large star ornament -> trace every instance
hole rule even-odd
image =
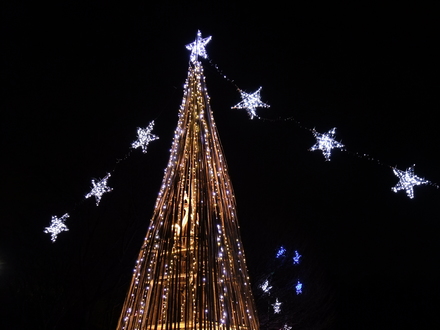
[[[45,228],[44,232],[46,233],[50,233],[51,235],[51,242],[55,242],[57,238],[57,235],[63,231],[67,231],[69,230],[65,224],[64,222],[69,216],[69,214],[65,213],[60,219],[56,216],[52,216],[51,222],[50,226]]]
[[[147,148],[150,142],[159,139],[159,137],[151,133],[152,130],[154,125],[154,121],[153,121],[145,128],[138,128],[137,131],[138,139],[132,143],[132,148],[136,148],[141,147],[143,153],[147,153]]]
[[[326,160],[326,161],[330,161],[331,151],[332,149],[337,148],[341,149],[345,146],[343,144],[334,140],[335,133],[336,127],[326,132],[328,133],[319,133],[315,130],[313,130],[313,134],[317,141],[310,149],[310,151],[321,150]]]
[[[431,182],[419,177],[414,174],[414,164],[405,171],[400,170],[396,168],[392,168],[394,173],[399,179],[399,181],[396,186],[392,187],[392,191],[396,192],[400,190],[405,190],[408,197],[412,199],[414,195],[413,187],[417,185],[427,184]]]
[[[95,180],[92,180],[93,189],[86,195],[85,194],[85,198],[88,198],[92,196],[95,196],[96,201],[96,205],[98,206],[102,196],[104,193],[112,191],[113,189],[107,186],[107,182],[108,178],[112,175],[109,172],[104,178],[96,183]]]
[[[200,56],[206,59],[207,58],[207,54],[205,48],[206,44],[211,40],[211,36],[210,36],[206,38],[202,38],[200,29],[199,31],[198,29],[196,40],[195,41],[191,43],[186,45],[186,48],[191,51],[190,59],[193,63],[197,61],[198,60],[198,56]]]
[[[260,90],[261,92],[262,87],[259,87],[259,89],[253,93],[249,94],[241,90],[239,90],[242,100],[241,102],[231,108],[234,109],[246,109],[248,113],[251,118],[258,117],[256,113],[256,108],[259,107],[267,108],[271,106],[261,101]]]

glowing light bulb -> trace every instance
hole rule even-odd
[[[242,100],[241,102],[231,108],[232,109],[245,109],[248,113],[251,118],[258,117],[256,113],[256,108],[261,107],[266,108],[271,107],[267,104],[262,102],[261,99],[260,92],[262,88],[263,87],[259,87],[259,89],[253,93],[249,94],[241,90],[239,90]]]
[[[339,142],[335,141],[334,139],[336,127],[326,132],[328,133],[319,133],[314,130],[312,132],[317,141],[310,149],[310,151],[321,150],[326,160],[326,161],[330,161],[331,151],[333,149],[337,148],[341,149],[345,146]]]
[[[51,235],[51,242],[55,242],[57,238],[57,235],[63,231],[67,231],[69,230],[65,224],[65,221],[69,216],[68,212],[60,218],[56,216],[52,216],[51,222],[50,226],[45,228],[44,232],[46,233],[50,233]]]
[[[137,136],[138,136],[137,140],[132,143],[132,148],[136,148],[141,147],[143,153],[147,153],[147,148],[150,142],[159,139],[159,137],[151,133],[152,130],[154,125],[154,121],[151,121],[147,127],[145,128],[137,128]]]
[[[107,186],[107,182],[108,178],[112,175],[109,172],[104,178],[96,183],[95,180],[92,180],[93,189],[86,195],[85,194],[85,198],[88,198],[92,196],[95,196],[96,201],[96,205],[98,206],[102,196],[104,193],[112,191],[113,189]]]
[[[396,192],[400,190],[404,190],[409,198],[414,198],[414,194],[413,187],[417,185],[427,184],[431,182],[419,177],[414,174],[414,164],[405,171],[400,170],[396,168],[392,168],[394,173],[399,179],[399,181],[396,186],[392,187],[392,191]]]

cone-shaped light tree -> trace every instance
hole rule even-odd
[[[137,259],[131,283],[122,310],[117,329],[241,329],[258,330],[259,325],[249,281],[236,213],[236,203],[222,148],[211,110],[202,66],[196,52],[207,43],[208,38],[202,40],[199,32],[198,39],[186,48],[193,46],[187,81],[184,86],[184,95],[174,136],[169,160],[144,243]]]

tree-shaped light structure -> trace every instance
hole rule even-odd
[[[153,129],[154,125],[154,121],[153,121],[149,123],[149,125],[145,128],[137,128],[137,136],[138,136],[137,140],[132,143],[132,148],[136,148],[141,147],[143,153],[147,153],[147,148],[150,142],[159,139],[159,137],[151,133]]]
[[[234,109],[245,109],[248,113],[251,119],[255,118],[253,117],[258,117],[256,113],[256,108],[261,107],[266,108],[270,107],[269,105],[261,101],[260,90],[261,92],[262,87],[259,87],[259,89],[253,93],[249,94],[241,90],[239,90],[239,91],[241,95],[242,101],[231,108]]]
[[[414,198],[414,192],[413,187],[419,185],[427,184],[431,182],[419,177],[414,174],[414,164],[405,171],[400,170],[396,168],[392,168],[394,173],[399,179],[399,181],[396,186],[392,187],[392,191],[396,192],[400,190],[404,190],[409,198]]]
[[[229,329],[258,330],[259,326],[248,276],[236,213],[236,202],[225,159],[209,102],[202,65],[198,60],[190,62],[188,77],[184,86],[184,95],[171,148],[171,152],[150,224],[135,266],[131,283],[122,310],[117,329],[123,330],[146,329],[156,330],[197,329],[224,330]]]
[[[344,147],[343,143],[338,142],[334,139],[336,127],[330,130],[326,133],[319,133],[315,130],[313,130],[313,134],[316,139],[317,142],[310,148],[310,151],[321,150],[326,160],[326,161],[330,161],[331,151],[331,150],[335,148],[339,148],[340,149]]]
[[[44,232],[46,233],[50,233],[51,235],[51,241],[54,242],[56,241],[57,237],[58,234],[64,231],[68,231],[69,230],[65,224],[65,220],[69,217],[69,213],[65,213],[60,219],[56,216],[52,216],[51,222],[50,226],[45,228]]]
[[[85,198],[88,198],[92,196],[95,196],[96,201],[96,205],[98,206],[102,197],[103,194],[112,191],[113,189],[107,186],[107,182],[109,178],[111,175],[109,172],[104,178],[100,180],[96,183],[94,179],[91,181],[93,186],[91,191],[87,194],[86,193]]]

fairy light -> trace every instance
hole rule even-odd
[[[94,179],[91,181],[93,186],[92,190],[86,195],[85,194],[85,198],[88,198],[92,196],[95,196],[96,201],[96,205],[98,206],[102,197],[103,194],[112,191],[113,189],[107,186],[107,182],[109,178],[111,175],[109,172],[104,178],[96,183]]]
[[[396,192],[400,190],[404,190],[409,198],[414,199],[414,192],[413,187],[419,185],[427,184],[431,182],[419,177],[414,174],[414,164],[405,171],[400,170],[396,168],[393,168],[393,173],[400,179],[396,186],[392,187],[392,191]]]
[[[336,128],[337,127],[334,127],[326,133],[319,133],[315,130],[311,131],[316,139],[317,142],[310,148],[310,151],[321,150],[326,160],[326,161],[330,161],[331,151],[333,149],[337,148],[341,149],[345,146],[342,143],[338,142],[334,139]]]
[[[151,121],[147,127],[145,128],[137,128],[137,140],[132,143],[132,148],[137,148],[141,147],[143,153],[147,153],[147,148],[150,142],[159,139],[159,137],[151,133],[153,129],[154,125],[154,121]]]
[[[299,254],[297,250],[293,251],[295,252],[295,256],[293,258],[293,264],[299,264],[300,261],[299,261],[302,256],[302,255]]]
[[[69,216],[69,215],[70,214],[66,213],[60,218],[56,216],[52,216],[51,222],[49,227],[46,227],[44,231],[46,233],[50,233],[51,235],[51,241],[54,242],[56,241],[57,237],[58,234],[64,231],[68,231],[69,230],[65,224],[66,223],[64,223]]]
[[[239,91],[241,95],[242,101],[237,104],[230,109],[245,109],[248,113],[251,119],[255,118],[253,117],[258,117],[256,113],[256,108],[260,107],[264,108],[268,108],[271,106],[261,101],[260,90],[261,92],[262,87],[259,87],[258,90],[253,93],[247,93],[239,89]]]

